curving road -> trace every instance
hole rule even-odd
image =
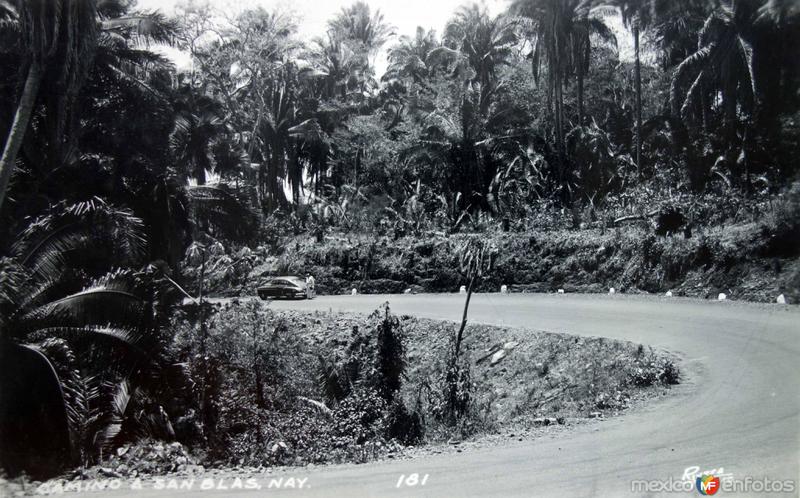
[[[623,339],[667,349],[681,355],[684,380],[672,395],[613,419],[580,426],[574,431],[506,446],[365,465],[349,465],[284,471],[277,476],[308,478],[302,490],[261,490],[260,495],[315,496],[642,496],[644,492],[632,493],[630,480],[680,479],[686,467],[699,466],[702,470],[722,468],[738,480],[746,477],[800,480],[800,310],[794,307],[647,297],[561,295],[487,295],[474,295],[469,318],[476,322]],[[369,312],[388,299],[394,312],[428,318],[459,320],[464,296],[452,295],[394,295],[390,296],[322,296],[312,301],[272,303],[273,308]],[[400,474],[429,474],[425,486],[395,488]],[[205,492],[201,495],[230,495],[231,491]],[[134,496],[166,494],[162,492],[138,493]],[[731,496],[722,490],[717,496]]]

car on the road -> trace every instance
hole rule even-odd
[[[257,289],[257,293],[260,299],[265,300],[270,298],[277,299],[283,298],[292,299],[303,299],[307,298],[307,286],[305,278],[294,276],[282,276],[273,278],[265,284]]]

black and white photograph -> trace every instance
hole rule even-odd
[[[0,0],[0,497],[49,496],[85,498],[324,497],[511,497],[800,496],[800,0]]]

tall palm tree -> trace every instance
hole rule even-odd
[[[640,43],[641,32],[646,29],[653,20],[654,4],[653,0],[620,0],[619,5],[623,23],[631,30],[634,41],[634,64],[636,132],[636,151],[635,155],[637,168],[641,177],[642,170],[641,158],[642,144],[642,101]]]
[[[480,112],[485,115],[499,86],[497,70],[500,66],[508,64],[512,49],[517,42],[514,21],[502,15],[494,17],[489,15],[485,5],[475,3],[460,8],[446,26],[442,46],[431,51],[428,57],[431,64],[443,59],[450,61],[454,76],[460,77],[465,83],[477,89],[480,96],[479,103]]]
[[[95,0],[61,0],[47,1],[3,0],[0,4],[0,10],[5,18],[14,20],[16,33],[20,36],[19,44],[21,65],[25,70],[25,81],[10,130],[0,157],[0,209],[3,203],[10,179],[15,167],[16,159],[29,125],[42,81],[45,77],[57,86],[59,99],[62,107],[71,104],[86,75],[92,57],[98,30]],[[58,121],[55,126],[62,129],[64,122]]]
[[[573,22],[576,18],[576,13],[586,2],[579,0],[514,0],[509,9],[512,14],[518,16],[524,20],[523,26],[525,33],[530,39],[533,45],[531,56],[532,70],[535,80],[538,81],[543,67],[547,70],[548,95],[549,105],[554,119],[556,144],[559,154],[563,154],[565,119],[563,110],[564,104],[563,92],[572,51],[571,43]]]
[[[570,69],[575,72],[577,81],[578,125],[584,126],[584,79],[589,70],[591,60],[592,42],[592,37],[596,36],[616,48],[617,43],[615,34],[598,14],[594,12],[589,2],[584,2],[576,5],[574,10],[570,36],[570,47],[569,54],[571,59],[569,65]]]
[[[389,65],[383,79],[387,80],[393,78],[411,78],[416,84],[424,84],[424,80],[430,75],[430,69],[426,62],[429,54],[440,45],[434,30],[426,30],[421,27],[417,27],[414,38],[405,35],[400,37],[397,44],[389,49],[388,56]]]
[[[326,99],[337,98],[346,99],[351,91],[360,89],[363,85],[368,67],[365,64],[365,60],[353,46],[345,40],[330,33],[325,38],[314,38],[309,54],[315,71],[306,75],[311,80],[322,81],[323,88],[321,94]]]
[[[218,102],[204,95],[197,95],[196,91],[188,87],[183,87],[175,104],[176,113],[174,127],[170,140],[173,153],[178,163],[182,166],[185,176],[193,178],[199,185],[206,185],[206,172],[213,170],[212,144],[226,131],[222,109]]]
[[[642,172],[642,133],[643,119],[641,69],[641,34],[650,31],[663,52],[665,67],[678,54],[683,53],[687,47],[693,46],[693,35],[702,25],[702,18],[709,7],[708,3],[701,0],[613,0],[610,5],[619,9],[623,23],[632,33],[634,44],[635,126],[636,145],[635,160],[640,176]]]
[[[591,36],[595,34],[611,42],[615,41],[612,33],[601,19],[593,12],[593,3],[589,0],[514,0],[510,7],[510,12],[524,19],[523,28],[533,45],[531,56],[534,79],[539,80],[542,68],[547,68],[548,100],[554,122],[557,155],[561,164],[559,181],[566,182],[564,164],[566,117],[564,113],[564,88],[568,77],[573,71],[577,74],[578,84],[579,120],[583,118],[583,79],[588,68],[589,56],[591,52]]]
[[[755,23],[759,15],[758,2],[735,1],[722,6],[708,17],[698,37],[698,49],[678,65],[672,80],[670,95],[673,115],[687,118],[704,116],[714,99],[711,92],[719,92],[725,133],[729,142],[732,138],[737,118],[737,109],[741,109],[746,120],[753,116],[758,95],[756,69],[753,60],[760,54],[754,53]]]
[[[370,7],[366,2],[359,0],[350,6],[344,8],[328,23],[329,31],[333,36],[341,39],[356,42],[367,58],[371,59],[386,42],[393,33],[394,28],[387,24],[382,13],[378,9],[373,13]]]
[[[143,65],[163,63],[163,60],[148,51],[130,46],[134,43],[171,42],[174,25],[158,14],[127,14],[128,4],[120,0],[61,0],[51,1],[33,0],[1,0],[0,5],[0,39],[11,39],[20,62],[25,71],[25,80],[0,161],[0,208],[3,203],[16,160],[35,110],[37,101],[47,107],[42,128],[47,136],[47,162],[62,160],[76,140],[72,129],[76,120],[76,99],[91,69],[101,65],[104,71],[114,73],[115,77],[137,82],[142,88],[149,88],[141,76]]]

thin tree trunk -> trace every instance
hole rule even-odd
[[[556,92],[556,99],[555,106],[556,110],[557,140],[558,173],[560,186],[566,185],[565,144],[564,132],[563,97],[563,83],[560,71],[557,76],[555,94]],[[572,200],[567,198],[568,194],[568,189],[564,188],[562,195],[567,202]]]
[[[207,333],[205,317],[204,300],[204,284],[206,261],[206,256],[205,249],[203,249],[200,273],[199,277],[199,292],[198,294],[200,327],[201,353],[204,359],[206,354],[206,337]]]
[[[361,158],[362,148],[359,144],[357,151],[356,158],[354,164],[353,184],[356,190],[358,189],[358,179],[360,162]]]
[[[200,342],[200,358],[202,374],[202,388],[200,391],[200,403],[204,433],[206,436],[213,431],[210,399],[209,384],[209,371],[206,345],[207,327],[206,329],[204,298],[204,283],[206,256],[205,249],[203,249],[201,266],[199,278],[198,303]]]
[[[579,60],[577,70],[577,80],[578,114],[578,125],[583,127],[584,121],[584,98],[584,77],[583,72],[582,61]]]
[[[638,21],[633,26],[635,57],[635,74],[636,108],[636,164],[639,177],[641,178],[642,174],[641,156],[642,146],[642,102],[641,75],[640,52],[640,35]]]
[[[555,106],[556,124],[557,128],[556,133],[557,145],[559,160],[562,160],[563,140],[563,100],[561,80],[561,75],[559,71],[556,77],[555,86],[555,101],[554,108]]]
[[[468,286],[466,299],[460,327],[456,337],[455,354],[454,358],[457,361],[460,352],[460,348],[464,332],[467,322],[468,310],[471,298],[473,291],[475,276],[473,275],[470,279]]]
[[[29,68],[25,84],[3,152],[0,158],[0,207],[1,209],[5,196],[15,165],[17,155],[21,146],[31,118],[43,72],[43,68],[39,62],[34,61]]]

